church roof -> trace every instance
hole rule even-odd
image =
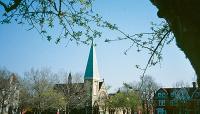
[[[93,44],[93,42],[90,49],[90,50],[88,59],[86,68],[85,72],[84,79],[95,79],[99,80],[100,76],[99,77],[98,66],[96,56],[95,48]]]

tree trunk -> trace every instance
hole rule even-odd
[[[146,113],[149,114],[149,107],[147,103],[146,106]]]
[[[3,109],[4,109],[2,105],[1,107],[1,114],[3,114]]]
[[[3,99],[1,106],[1,114],[4,114],[4,101]]]
[[[197,76],[197,79],[198,87],[200,87],[200,40],[200,12],[200,4],[199,0],[150,0],[159,10],[158,12],[158,16],[165,19],[168,23],[169,24],[172,31],[173,32],[176,39],[177,46],[184,52],[186,56],[189,60],[195,71]]]
[[[200,30],[197,34],[197,32],[187,31],[189,32],[182,32],[181,34],[183,35],[182,38],[178,37],[176,39],[178,47],[180,47],[183,52],[184,52],[186,56],[190,61],[190,62],[194,69],[196,73],[197,77],[197,83],[199,88],[200,86],[200,52],[199,54],[200,50],[199,51],[200,47],[200,35],[199,37]]]

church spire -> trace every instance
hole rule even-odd
[[[98,66],[96,56],[95,48],[93,43],[93,39],[92,42],[90,50],[88,59],[86,68],[85,72],[84,79],[95,79],[99,80],[100,76],[99,77]]]

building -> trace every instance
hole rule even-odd
[[[68,104],[65,110],[70,114],[129,114],[134,112],[129,108],[116,108],[108,109],[110,108],[106,106],[106,100],[116,95],[115,93],[113,94],[108,94],[105,85],[104,80],[101,80],[100,75],[98,69],[97,59],[96,56],[95,47],[92,43],[90,50],[84,76],[84,82],[80,83],[81,82],[73,82],[72,76],[69,72],[68,79],[68,83],[66,84],[57,84],[56,86],[58,90],[62,90],[65,96],[66,96]],[[136,110],[135,109],[134,114],[141,114],[141,110]]]
[[[200,89],[196,87],[196,83],[194,81],[193,83],[193,87],[174,88],[161,88],[155,93],[154,98],[154,113],[157,114],[200,114]]]
[[[100,73],[99,75],[97,60],[96,55],[95,48],[92,42],[92,45],[90,49],[90,51],[86,68],[84,78],[84,84],[86,91],[87,95],[86,97],[88,98],[86,102],[86,105],[92,108],[94,112],[98,112],[98,111],[103,114],[104,110],[105,110],[103,104],[104,106],[104,101],[107,97],[108,95],[105,86],[104,81],[101,81],[100,78]]]
[[[104,80],[102,80],[100,79],[100,75],[98,70],[98,66],[96,56],[95,48],[93,44],[92,43],[90,50],[86,68],[84,76],[84,82],[82,83],[72,83],[72,78],[71,73],[69,74],[68,79],[68,84],[58,84],[56,85],[57,89],[62,89],[62,91],[71,99],[67,100],[69,101],[68,105],[69,104],[66,108],[67,111],[71,114],[85,114],[83,113],[92,114],[104,114],[106,113],[106,109],[104,105],[104,100],[107,99],[108,95],[105,87]]]

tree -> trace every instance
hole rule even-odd
[[[191,86],[186,82],[182,81],[178,81],[173,85],[175,89],[176,88],[180,88],[189,87]],[[195,81],[195,83],[196,83],[196,82]]]
[[[142,33],[131,35],[128,34],[119,29],[116,25],[103,20],[99,14],[95,14],[92,9],[92,5],[94,0],[29,0],[10,0],[8,3],[0,1],[0,5],[4,8],[5,11],[3,15],[4,18],[2,19],[1,23],[9,23],[15,20],[19,24],[28,24],[31,28],[27,30],[30,30],[34,28],[43,36],[41,37],[46,37],[48,41],[54,40],[56,44],[65,38],[69,38],[67,42],[71,41],[75,41],[77,43],[81,42],[87,44],[91,40],[102,36],[99,28],[107,28],[111,30],[114,30],[122,34],[123,36],[116,39],[106,39],[105,42],[120,40],[130,40],[132,43],[130,47],[125,51],[125,55],[131,47],[136,46],[138,52],[143,48],[147,49],[150,53],[150,57],[147,65],[144,70],[143,77],[145,73],[148,66],[155,65],[162,57],[161,52],[165,44],[170,42],[174,38],[167,39],[170,35],[170,29],[167,23],[162,23],[158,25],[152,24],[157,27],[152,27],[152,33]],[[61,29],[60,34],[54,36],[49,32],[53,32],[48,28],[52,28],[59,23]],[[142,37],[146,37],[148,39],[141,39]]]
[[[64,96],[64,100],[66,105],[66,108],[65,108],[68,113],[68,114],[71,113],[72,110],[79,109],[83,109],[85,106],[86,99],[87,99],[85,95],[85,91],[84,84],[82,79],[82,75],[77,73],[73,75],[70,72],[68,78],[63,82],[65,83],[56,84],[55,89],[60,92],[62,92]],[[67,74],[68,73],[64,73],[65,78]]]
[[[32,111],[40,114],[41,112],[48,111],[53,109],[54,111],[58,109],[63,109],[65,108],[65,104],[64,97],[62,93],[57,91],[54,89],[54,85],[56,82],[56,75],[53,73],[48,69],[43,69],[39,70],[31,69],[30,71],[25,73],[25,77],[24,81],[23,86],[21,89],[22,93],[20,95],[20,106],[22,109],[20,110],[28,110],[30,109]],[[28,102],[27,100],[28,98]]]
[[[28,88],[26,87],[28,84],[29,83],[24,80],[20,80],[20,84],[19,89],[20,93],[19,91],[19,107],[18,107],[21,112],[27,112],[32,110],[32,102],[30,101],[32,98],[30,93],[29,92]]]
[[[60,42],[61,40],[65,40],[65,42],[67,37],[67,42],[71,41],[75,41],[77,43],[81,43],[88,44],[88,41],[92,40],[93,38],[97,38],[101,37],[101,33],[98,28],[102,28],[114,29],[115,27],[108,22],[102,20],[102,17],[92,11],[92,2],[95,0],[14,0],[4,1],[4,2],[0,0],[0,6],[4,8],[3,18],[1,21],[2,24],[9,23],[13,22],[11,21],[16,21],[16,23],[21,24],[27,24],[28,26],[28,30],[35,29],[42,35],[40,36],[47,38],[48,42],[49,41],[53,40],[56,44]],[[54,26],[58,27],[61,31],[58,32],[60,33],[55,35],[58,31],[54,32],[54,34],[51,34],[54,29]]]
[[[153,105],[153,97],[156,92],[159,88],[159,86],[154,80],[151,76],[149,76],[145,75],[139,82],[127,84],[128,83],[123,84],[126,85],[128,87],[134,89],[132,90],[137,90],[142,103],[142,107],[145,114],[149,114],[150,112],[151,111],[152,111],[154,103]]]
[[[148,113],[152,110],[153,106],[153,97],[156,92],[159,88],[158,84],[157,84],[151,76],[145,76],[143,80],[143,83],[142,81],[140,82],[139,83],[139,87],[141,84],[141,88],[139,88],[139,89],[141,96],[144,109],[146,109],[145,113],[146,112],[148,114],[150,114]]]
[[[200,60],[199,62],[200,55],[199,51],[200,41],[198,40],[200,36],[199,34],[200,30],[199,25],[200,27],[200,23],[199,21],[200,13],[199,15],[200,7],[199,9],[200,2],[197,0],[187,1],[189,0],[178,0],[174,1],[160,0],[150,0],[158,9],[158,15],[160,18],[164,18],[168,24],[176,39],[176,43],[177,45],[184,53],[189,60],[195,71],[197,75],[197,79],[198,87],[200,87],[200,68],[199,70],[200,64]]]
[[[138,110],[138,109],[140,106],[141,102],[138,95],[138,92],[130,89],[131,88],[128,88],[125,86],[121,88],[123,88],[123,89],[119,91],[114,95],[107,99],[105,105],[106,105],[106,109],[107,108],[110,110],[115,110],[119,109],[124,111],[125,109],[127,113],[131,113],[130,112],[132,113],[137,110]]]
[[[144,68],[140,68],[138,65],[136,66],[144,71],[141,77],[144,77],[147,68],[159,62],[162,58],[162,50],[165,45],[170,43],[175,37],[177,45],[185,54],[190,61],[197,75],[197,82],[200,87],[200,69],[199,71],[200,64],[199,57],[200,59],[199,49],[198,51],[200,42],[197,40],[199,36],[200,29],[199,28],[200,23],[198,17],[200,17],[199,13],[200,9],[198,6],[200,4],[198,0],[189,1],[187,0],[182,1],[178,0],[173,2],[164,0],[150,0],[158,9],[158,16],[165,19],[167,21],[160,24],[152,24],[157,27],[152,27],[152,32],[148,33],[142,33],[130,35],[120,30],[117,26],[106,21],[102,20],[102,17],[92,11],[92,6],[93,0],[29,0],[11,0],[7,2],[0,1],[0,5],[4,8],[3,18],[1,23],[10,23],[13,19],[19,24],[28,24],[30,28],[28,30],[35,28],[42,36],[42,37],[46,37],[49,42],[54,39],[55,43],[58,43],[65,38],[68,38],[68,41],[74,41],[77,43],[81,42],[87,44],[91,39],[101,37],[101,33],[98,28],[100,27],[106,28],[120,32],[123,36],[116,39],[106,39],[105,42],[120,40],[130,40],[132,43],[129,48],[125,51],[125,55],[131,47],[136,46],[137,51],[139,52],[143,49],[147,49],[150,55],[147,64]],[[57,24],[59,24],[61,29],[60,34],[55,38],[50,34],[50,30],[47,28],[53,28]]]
[[[18,92],[19,94],[18,89],[18,85],[17,76],[13,73],[12,73],[6,69],[0,69],[0,108],[1,108],[0,110],[1,114],[7,113],[8,112],[4,112],[4,111],[6,107],[9,108],[9,111],[13,111],[14,109],[16,111],[18,107],[17,106]]]

